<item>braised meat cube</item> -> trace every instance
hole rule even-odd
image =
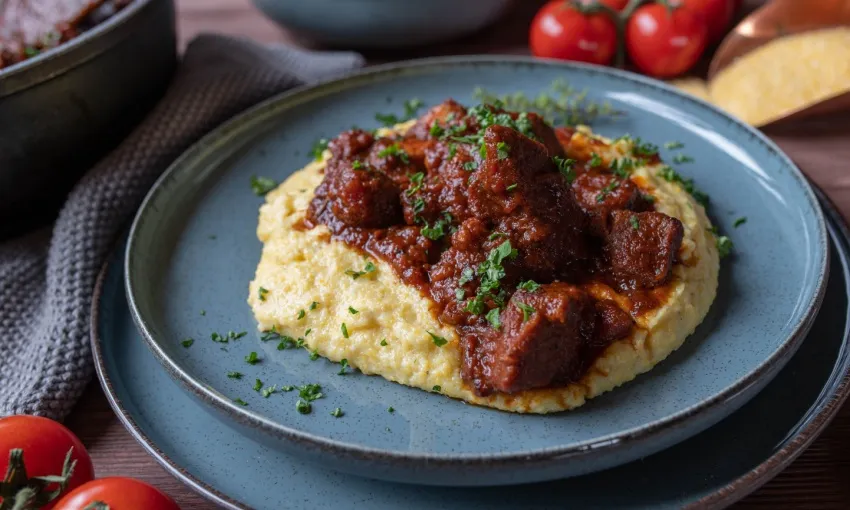
[[[374,138],[370,133],[360,130],[354,129],[342,133],[329,142],[328,147],[333,157],[340,159],[346,159],[354,157],[368,150],[374,142]]]
[[[401,222],[402,212],[398,190],[392,181],[384,174],[370,169],[355,169],[350,160],[332,160],[327,164],[325,180],[317,187],[315,197],[311,203],[309,215],[313,218],[321,218],[324,213],[330,212],[338,220],[349,227],[368,228],[378,228],[385,227]]]
[[[377,170],[387,175],[396,184],[399,189],[405,189],[408,185],[410,176],[425,169],[422,160],[417,161],[414,154],[409,154],[406,149],[410,149],[410,147],[403,148],[401,141],[389,138],[379,138],[371,147],[366,161],[369,167]],[[424,160],[424,151],[421,156]]]
[[[514,293],[502,314],[502,334],[494,338],[492,351],[489,356],[484,357],[486,385],[501,392],[512,393],[533,388],[548,386],[554,382],[563,382],[573,380],[579,376],[583,367],[583,352],[593,332],[595,311],[593,301],[585,292],[574,286],[564,283],[553,283],[542,286],[534,292],[520,290]]]
[[[433,257],[439,256],[433,249],[433,242],[419,234],[419,227],[406,226],[408,227],[392,227],[385,230],[373,232],[365,243],[365,248],[368,252],[378,256],[389,263],[405,282],[412,285],[422,285],[427,282],[427,271]]]
[[[531,129],[531,132],[537,140],[546,147],[549,157],[564,157],[564,150],[555,131],[536,113],[530,112],[523,115]],[[517,119],[521,118],[516,114],[512,114]]]
[[[596,328],[593,338],[593,344],[598,347],[604,347],[617,340],[628,336],[634,324],[632,317],[624,311],[612,300],[605,300],[595,302],[596,314]]]
[[[420,139],[434,138],[431,132],[433,126],[438,126],[438,129],[446,130],[450,130],[456,135],[463,135],[469,133],[469,127],[466,121],[466,108],[453,100],[450,99],[432,108],[421,117],[417,121],[407,133]]]
[[[682,242],[684,231],[682,223],[677,219],[661,213],[655,212],[634,213],[629,211],[612,211],[611,216],[611,230],[606,242],[606,251],[609,257],[614,277],[618,279],[623,286],[630,288],[650,288],[665,284],[669,279]]]
[[[611,211],[618,210],[644,211],[651,207],[651,203],[644,198],[639,189],[630,179],[622,179],[613,174],[596,170],[592,170],[578,176],[573,183],[572,187],[577,201],[590,218],[593,233],[598,236],[605,236],[609,230],[610,216]]]

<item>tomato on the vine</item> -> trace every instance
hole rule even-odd
[[[675,6],[679,5],[684,8],[702,15],[707,26],[708,34],[708,44],[713,43],[721,39],[724,35],[732,19],[735,9],[734,0],[678,0],[678,3],[670,2]]]
[[[60,483],[48,482],[35,478],[49,476],[66,477],[64,493],[84,484],[94,478],[94,470],[88,453],[79,439],[67,428],[55,421],[42,417],[23,415],[0,418],[0,476],[4,476],[0,502],[6,497],[14,497],[18,490],[29,483],[39,486],[39,491],[35,499],[38,509],[45,510],[52,508],[59,496]],[[72,463],[73,467],[68,477],[68,470]],[[67,466],[66,459],[70,451]],[[9,469],[10,461],[13,469]]]
[[[107,477],[88,482],[69,493],[58,502],[54,510],[82,510],[86,508],[98,510],[180,510],[178,505],[168,496],[154,487],[139,480],[121,477]]]
[[[617,33],[615,23],[604,13],[588,15],[584,14],[564,0],[554,0],[545,5],[536,15],[531,25],[530,34],[530,49],[535,56],[602,64],[609,64],[617,51]]]
[[[632,61],[641,72],[658,78],[668,78],[681,74],[689,69],[696,63],[707,44],[707,25],[700,15],[684,7],[672,8],[659,3],[640,6],[627,21],[625,39],[627,51]]]

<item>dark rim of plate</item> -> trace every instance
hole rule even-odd
[[[735,503],[756,490],[774,477],[798,457],[820,434],[830,423],[840,409],[850,393],[850,358],[848,354],[848,341],[850,337],[850,322],[845,327],[844,342],[832,374],[824,387],[819,399],[810,407],[807,415],[801,420],[801,424],[778,451],[743,476],[690,504],[686,508],[693,509],[722,508]],[[248,508],[241,503],[200,480],[174,462],[140,429],[115,392],[103,356],[100,326],[100,314],[105,280],[111,267],[111,261],[107,261],[99,274],[93,296],[91,314],[91,343],[97,376],[111,407],[122,424],[139,444],[166,470],[197,493],[211,501],[226,508],[238,510]],[[833,240],[845,254],[849,251],[850,232],[845,222],[829,199],[817,191],[825,209],[842,238]],[[845,281],[849,277],[845,268]]]
[[[693,420],[701,413],[748,392],[764,378],[772,378],[796,350],[813,324],[825,293],[829,259],[825,220],[814,192],[800,170],[775,144],[758,131],[711,105],[661,82],[626,71],[588,64],[507,56],[462,56],[429,58],[373,67],[356,73],[297,88],[275,96],[237,115],[212,131],[182,154],[158,179],[142,203],[131,227],[125,258],[125,283],[130,313],[145,342],[170,375],[195,395],[242,425],[262,430],[274,438],[291,442],[312,450],[327,450],[337,455],[358,460],[396,463],[425,462],[434,467],[445,465],[502,467],[554,463],[604,450],[610,452],[625,449],[635,440],[656,437],[671,427],[676,427]],[[225,137],[264,114],[265,110],[299,104],[365,83],[392,78],[399,74],[426,72],[431,69],[477,66],[501,66],[505,65],[532,67],[545,66],[592,75],[609,75],[643,88],[650,88],[667,95],[686,100],[748,133],[753,141],[760,144],[787,167],[809,201],[817,222],[816,242],[823,256],[816,269],[815,289],[804,315],[781,345],[755,369],[712,397],[656,421],[595,439],[521,453],[475,454],[437,454],[390,451],[333,440],[285,426],[238,405],[193,378],[168,356],[150,332],[135,300],[134,287],[135,239],[145,223],[145,212],[167,182],[189,162],[199,157]]]

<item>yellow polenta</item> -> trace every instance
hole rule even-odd
[[[370,260],[377,269],[354,279],[346,271],[362,271],[368,262],[361,253],[343,243],[331,240],[329,230],[323,225],[305,231],[293,227],[304,217],[316,186],[322,181],[324,161],[310,163],[268,194],[260,210],[257,234],[264,246],[248,298],[261,331],[272,329],[296,337],[305,337],[307,348],[333,361],[345,360],[365,374],[374,374],[399,383],[431,391],[438,385],[442,394],[476,404],[522,413],[547,413],[571,409],[647,371],[681,345],[703,319],[715,297],[719,262],[713,235],[708,230],[710,224],[703,209],[681,187],[657,176],[658,167],[637,168],[631,177],[656,198],[656,210],[680,219],[684,226],[684,238],[680,252],[681,264],[675,265],[668,301],[661,307],[637,318],[631,336],[611,344],[581,380],[566,387],[529,390],[510,395],[497,393],[486,397],[477,396],[461,379],[462,355],[458,336],[453,327],[439,323],[432,310],[432,302],[397,277],[390,266],[381,260]],[[611,289],[599,283],[587,290],[596,296],[624,300]],[[607,160],[626,154],[628,142],[619,142],[601,156]],[[429,332],[449,340],[443,347],[436,346]],[[582,130],[576,137],[593,137],[589,130]],[[266,289],[263,300],[259,299],[259,287]],[[409,124],[396,127],[403,132]]]

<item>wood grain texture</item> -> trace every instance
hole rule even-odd
[[[850,407],[845,406],[820,438],[787,469],[773,480],[734,507],[742,509],[850,509]],[[162,469],[126,431],[111,411],[97,382],[92,382],[83,398],[66,423],[84,442],[92,455],[98,476],[131,476],[152,483],[173,497],[184,510],[208,509],[212,506]],[[768,133],[837,204],[846,218],[850,216],[850,113],[790,127],[773,128]],[[294,43],[312,47],[310,43],[282,30],[259,14],[248,0],[177,0],[181,49],[198,33],[213,32],[244,36],[260,41]],[[372,63],[434,55],[485,53],[524,53],[528,22],[542,2],[538,0],[520,1],[514,10],[495,26],[480,33],[452,43],[401,52],[373,52],[366,55]]]

